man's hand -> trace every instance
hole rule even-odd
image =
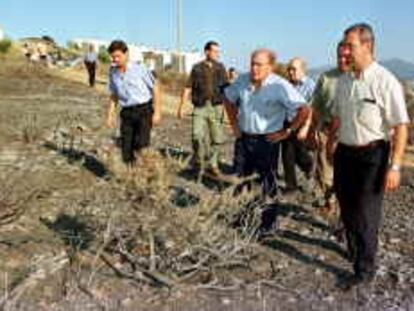
[[[162,118],[160,113],[159,112],[155,113],[155,111],[152,117],[152,124],[155,126],[159,125],[161,121]]]
[[[394,170],[389,168],[386,173],[384,183],[384,188],[386,192],[390,192],[394,191],[400,186],[401,180],[401,172],[398,170]]]
[[[177,110],[177,117],[178,119],[182,119],[183,117],[183,113],[182,104],[180,104]]]
[[[326,154],[328,162],[332,165],[334,161],[334,155],[337,145],[337,141],[332,139],[328,139],[327,143],[326,144]]]
[[[269,134],[266,136],[268,141],[273,142],[277,142],[285,139],[290,136],[291,133],[285,129],[284,129],[277,131],[273,133]]]
[[[337,131],[339,130],[340,126],[340,121],[339,117],[333,117],[329,125],[328,130],[328,137],[326,145],[326,154],[328,162],[332,165],[334,161],[334,153],[336,149],[337,145]]]
[[[105,126],[110,129],[114,129],[116,126],[116,119],[114,115],[113,114],[109,114],[111,115],[108,115],[105,122]]]
[[[305,126],[303,126],[299,131],[297,134],[297,139],[300,141],[305,141],[307,139],[309,132],[309,127]]]
[[[239,138],[242,136],[240,129],[237,127],[233,127],[233,134],[237,140]]]

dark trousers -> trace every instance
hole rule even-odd
[[[289,137],[282,142],[282,160],[284,171],[285,180],[287,189],[293,189],[297,188],[297,180],[295,168],[297,164],[301,170],[305,173],[307,177],[311,175],[314,165],[314,160],[310,150],[307,147],[304,142],[300,141],[296,138],[296,134],[294,133]]]
[[[136,160],[135,155],[135,151],[138,151],[150,145],[150,137],[152,126],[152,121],[153,111],[151,103],[141,105],[137,105],[130,107],[122,108],[120,113],[121,121],[120,131],[121,137],[122,158],[125,163],[131,164]]]
[[[96,62],[91,62],[85,61],[84,63],[88,73],[89,80],[89,84],[92,88],[95,84],[96,74]]]
[[[380,141],[370,147],[356,148],[339,144],[334,156],[334,186],[341,210],[341,217],[347,232],[348,244],[354,248],[355,255],[354,260],[354,267],[355,273],[359,275],[375,273],[375,260],[378,244],[378,232],[380,227],[382,216],[382,205],[384,193],[383,186],[385,173],[387,168],[390,146],[384,141]]]
[[[254,135],[242,134],[242,137],[236,140],[234,157],[235,163],[234,162],[235,167],[234,168],[237,174],[241,177],[246,177],[256,173],[259,175],[259,181],[262,187],[263,195],[274,196],[277,194],[277,183],[276,179],[277,165],[277,159],[279,151],[279,143],[273,143],[268,141],[265,135]],[[251,184],[241,184],[239,190],[245,186],[251,187]]]

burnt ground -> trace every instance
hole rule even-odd
[[[234,226],[234,218],[246,205],[231,197],[232,185],[205,179],[200,183],[186,168],[190,151],[190,117],[180,121],[171,115],[166,115],[161,126],[153,131],[153,152],[144,158],[143,169],[133,181],[126,179],[119,162],[119,153],[114,144],[115,132],[101,127],[107,98],[103,92],[92,90],[82,83],[62,78],[62,73],[29,67],[22,63],[4,65],[0,70],[0,180],[2,192],[0,198],[0,301],[3,310],[414,310],[414,177],[414,169],[406,167],[403,184],[399,191],[386,197],[384,223],[381,233],[378,276],[372,285],[343,292],[335,286],[351,271],[343,245],[332,236],[331,227],[333,221],[319,216],[308,198],[295,198],[290,202],[270,209],[281,226],[278,232],[258,242],[254,233],[254,220],[246,220],[241,227]],[[232,141],[230,136],[225,146],[224,162],[228,164],[232,153]],[[167,96],[164,104],[171,106],[175,102]]]

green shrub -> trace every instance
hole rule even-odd
[[[106,48],[102,47],[101,47],[98,54],[98,58],[100,62],[105,64],[109,64],[111,60],[110,56]]]
[[[12,41],[10,39],[6,38],[7,39],[0,40],[0,53],[3,54],[7,54],[9,51],[12,45]]]
[[[173,71],[162,71],[164,72],[159,72],[157,73],[157,77],[163,87],[164,90],[168,93],[176,95],[180,95],[185,86],[185,84],[187,79],[187,75],[182,73],[178,73]]]

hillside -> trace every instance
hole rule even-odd
[[[380,61],[381,64],[396,75],[399,79],[404,80],[414,81],[414,64],[410,62],[397,58],[392,59]],[[309,74],[311,77],[316,78],[323,72],[332,67],[330,66],[327,65],[316,68],[310,69]]]

